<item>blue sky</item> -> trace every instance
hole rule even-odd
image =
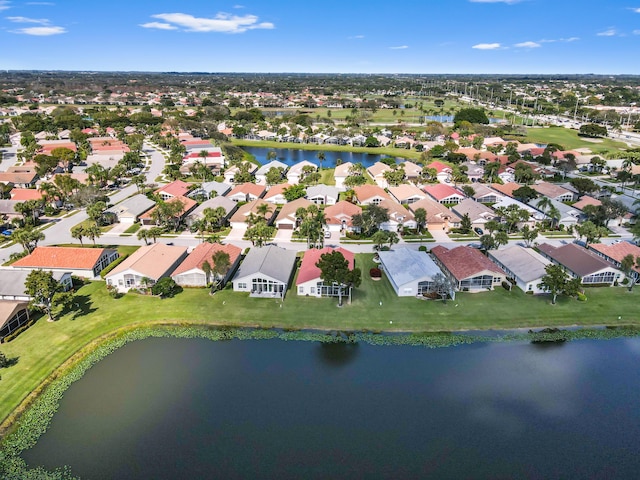
[[[111,0],[107,2],[79,0],[26,1],[0,0],[0,69],[250,72],[382,73],[571,73],[640,74],[640,0],[407,0],[400,2],[373,0],[329,0],[310,2],[303,0],[239,1],[183,0]]]

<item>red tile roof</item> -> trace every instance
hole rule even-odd
[[[626,241],[621,241],[610,245],[602,244],[590,244],[589,249],[596,251],[610,258],[619,263],[628,255],[632,255],[634,259],[640,258],[640,247]],[[634,271],[640,272],[640,267],[634,267]]]
[[[341,224],[343,218],[347,221],[350,226],[351,222],[352,215],[361,214],[362,212],[362,208],[349,202],[342,200],[333,205],[326,207],[324,211],[328,224]]]
[[[52,268],[85,269],[93,269],[96,264],[103,254],[108,249],[99,248],[51,247],[38,247],[29,255],[20,259],[12,264],[13,267]]]
[[[173,196],[184,196],[189,190],[190,184],[180,180],[176,180],[156,190],[155,193],[164,193]]]
[[[259,197],[263,194],[265,190],[265,186],[248,182],[235,186],[225,197],[231,197],[238,193],[247,194]]]
[[[427,185],[423,189],[426,193],[435,199],[439,201],[444,199],[453,195],[457,195],[464,198],[464,194],[449,185],[443,184]]]
[[[432,168],[436,169],[437,173],[448,172],[452,172],[452,168],[449,166],[443,163],[436,161],[434,161],[427,165],[428,168]]]
[[[196,201],[190,198],[182,196],[174,196],[165,202],[170,203],[176,201],[181,201],[183,204],[183,208],[180,213],[180,217],[184,216],[184,215],[190,211],[197,205]],[[158,204],[152,208],[139,217],[141,219],[148,219],[152,218],[152,213],[158,208]]]
[[[390,198],[389,194],[383,189],[376,185],[365,184],[365,185],[356,186],[354,189],[357,199],[361,203],[372,198],[377,196],[386,199]]]
[[[11,196],[10,199],[16,201],[39,200],[43,198],[43,194],[40,190],[30,189],[17,188],[13,188],[10,193]]]
[[[496,265],[478,250],[467,246],[460,246],[450,250],[443,246],[439,245],[430,250],[431,252],[447,269],[458,281],[474,276],[484,271],[490,271],[500,275],[506,275],[505,272]]]
[[[215,253],[219,251],[226,252],[229,256],[230,265],[234,264],[241,253],[242,249],[234,245],[228,244],[223,245],[218,243],[201,243],[196,247],[174,271],[171,275],[174,276],[196,268],[202,270],[203,263],[207,260],[212,267],[215,265],[212,258]]]
[[[320,278],[321,272],[319,268],[316,265],[322,254],[334,252],[334,250],[340,252],[349,263],[349,269],[353,270],[355,263],[355,257],[353,253],[341,247],[334,249],[330,247],[326,247],[321,249],[310,249],[305,252],[299,271],[296,283],[298,285],[305,283],[311,280]]]

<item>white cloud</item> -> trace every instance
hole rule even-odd
[[[541,47],[540,43],[538,43],[531,41],[525,41],[527,42],[523,42],[515,44],[514,46],[520,48],[537,48]]]
[[[237,4],[232,7],[235,9],[243,9],[246,7],[243,5]]]
[[[407,49],[410,47],[406,45],[402,45],[400,46],[396,46],[388,47],[393,50],[398,50]]]
[[[475,3],[498,3],[513,4],[518,3],[522,0],[469,0],[470,2]]]
[[[269,22],[258,22],[258,17],[254,15],[247,15],[241,16],[224,13],[218,13],[214,18],[195,17],[191,15],[182,13],[167,13],[152,15],[152,17],[162,20],[171,25],[177,28],[181,28],[188,32],[210,32],[233,33],[241,33],[255,29],[271,29],[275,28],[274,24]],[[161,28],[167,29],[165,26]]]
[[[580,38],[578,37],[568,37],[568,38],[548,39],[543,39],[538,41],[537,43],[547,43],[564,42],[571,43],[569,42],[574,42],[580,40]]]
[[[636,13],[640,13],[640,7],[635,7],[637,8],[631,8],[629,9]]]
[[[11,17],[6,17],[7,20],[14,23],[31,23],[43,25],[47,25],[50,23],[48,19],[36,19],[27,17],[17,16],[9,16]]]
[[[634,29],[632,33],[635,35],[640,35],[640,29],[636,29],[635,31]]]
[[[501,44],[499,43],[482,43],[472,46],[473,49],[486,50],[493,50],[501,48]]]
[[[604,31],[600,32],[597,33],[597,36],[605,36],[607,37],[614,36],[618,33],[617,32],[615,28],[611,28]]]
[[[346,38],[348,39],[363,39],[366,37],[363,35],[353,35],[355,36],[350,36]]]
[[[178,28],[168,23],[156,22],[149,22],[147,23],[138,25],[144,28],[153,28],[163,30],[177,30]]]
[[[13,30],[12,33],[29,35],[36,36],[48,36],[66,33],[67,32],[64,27],[54,26],[42,26],[38,27],[29,27],[16,30]]]
[[[8,1],[6,0],[0,0],[0,11],[6,10],[10,8],[11,8]]]
[[[55,6],[55,3],[49,2],[27,2],[26,5],[35,6]]]

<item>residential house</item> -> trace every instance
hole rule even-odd
[[[28,276],[32,270],[18,270],[11,267],[2,267],[0,270],[0,300],[4,301],[8,300],[13,301],[30,301],[31,297],[25,291],[25,283]],[[73,288],[71,272],[56,271],[52,273],[54,280],[60,284],[65,292]]]
[[[520,228],[525,225],[528,225],[529,227],[533,227],[537,224],[547,219],[546,215],[537,209],[519,201],[513,198],[505,196],[502,200],[492,205],[493,210],[497,212],[502,208],[506,208],[512,205],[516,205],[520,208],[529,211],[530,217],[528,221],[519,223],[517,228]]]
[[[205,272],[204,265],[206,261],[210,267],[215,267],[214,256],[217,252],[225,252],[229,257],[229,269],[224,277],[221,281],[220,287],[223,287],[235,271],[240,261],[242,249],[234,245],[230,244],[210,243],[206,242],[198,244],[178,266],[171,274],[171,277],[178,285],[186,287],[205,287],[215,280],[213,274]]]
[[[582,284],[589,285],[612,285],[616,282],[622,281],[625,275],[612,264],[602,258],[592,251],[573,243],[567,244],[557,247],[544,243],[537,247],[539,252],[545,257],[555,263],[563,266],[572,277],[576,278],[580,278]]]
[[[425,210],[427,214],[426,221],[428,231],[429,230],[442,230],[447,232],[452,228],[458,228],[460,225],[460,217],[449,209],[443,205],[430,198],[426,198],[408,205],[409,210],[415,215],[416,210],[421,208]]]
[[[142,194],[136,194],[109,208],[104,213],[113,217],[113,221],[125,224],[132,224],[138,221],[140,216],[155,206],[155,202]]]
[[[392,287],[398,296],[417,296],[426,295],[433,292],[433,281],[435,276],[439,274],[442,275],[442,271],[426,253],[404,247],[399,247],[389,251],[382,251],[378,253],[380,260],[380,267],[385,273]]]
[[[120,293],[125,293],[134,288],[151,286],[162,278],[169,276],[187,255],[187,247],[177,246],[171,246],[161,243],[155,243],[150,245],[142,246],[118,265],[105,276],[107,285],[112,286]]]
[[[11,167],[5,172],[0,172],[0,183],[4,183],[23,188],[33,188],[39,178],[35,170],[26,168],[24,169],[16,169],[15,167]]]
[[[235,178],[236,174],[240,172],[240,169],[238,165],[233,165],[225,170],[224,175],[223,173],[224,178],[224,182],[228,184],[235,184]],[[259,168],[253,163],[249,162],[243,162],[244,165],[247,165],[249,173],[253,175],[255,171]]]
[[[347,162],[335,167],[334,174],[335,186],[339,189],[345,189],[344,183],[345,179],[351,174],[351,169],[354,165],[350,162]]]
[[[531,185],[531,188],[538,192],[539,194],[560,202],[570,202],[576,199],[575,193],[571,191],[558,185],[546,182],[541,182]]]
[[[483,179],[484,175],[484,167],[476,162],[474,161],[467,161],[460,165],[462,171],[466,166],[466,174],[470,182],[474,183],[479,182]]]
[[[380,225],[380,230],[399,232],[404,228],[411,229],[417,229],[417,224],[413,214],[404,206],[394,200],[389,198],[382,201],[379,205],[381,208],[386,209],[390,219]]]
[[[354,187],[355,194],[358,204],[363,205],[379,205],[381,202],[390,198],[389,194],[382,188],[376,185],[364,184],[366,185],[362,185]]]
[[[162,200],[168,200],[172,198],[186,196],[189,191],[192,184],[179,180],[174,181],[161,187],[154,192],[159,195]]]
[[[220,207],[224,209],[225,213],[224,217],[221,221],[221,225],[224,226],[229,218],[231,217],[238,207],[238,204],[232,200],[221,196],[208,199],[199,205],[189,213],[185,220],[186,224],[190,227],[196,222],[204,218],[204,211],[209,208],[214,210]]]
[[[469,216],[472,228],[478,228],[484,231],[486,228],[486,224],[488,221],[495,220],[497,216],[493,209],[479,202],[477,202],[470,198],[467,198],[450,209],[457,214],[462,219],[465,214]]]
[[[10,266],[15,269],[28,270],[41,269],[56,272],[64,273],[69,272],[73,275],[85,278],[92,279],[98,277],[101,271],[119,257],[117,250],[102,248],[84,248],[68,247],[38,246],[30,254],[18,260]]]
[[[44,199],[44,194],[41,190],[35,189],[13,188],[10,193],[10,199],[17,202],[22,202],[32,200],[38,201]]]
[[[282,205],[288,202],[284,194],[284,190],[292,186],[287,183],[282,183],[269,187],[267,191],[262,198],[266,201],[273,204]]]
[[[307,208],[314,204],[305,198],[300,198],[290,202],[286,203],[280,210],[276,218],[275,223],[277,229],[294,230],[297,226],[297,220],[296,211],[300,208]]]
[[[181,222],[185,217],[198,205],[196,201],[190,198],[182,196],[175,196],[177,197],[172,197],[165,203],[182,202],[182,210],[177,214]],[[158,205],[154,206],[154,207],[142,214],[138,217],[142,225],[148,226],[151,225],[157,225],[157,221],[154,217],[154,212],[158,209]]]
[[[470,186],[475,192],[472,197],[476,202],[488,204],[498,203],[497,202],[504,198],[504,195],[495,190],[490,188],[484,184],[478,183],[472,183]]]
[[[502,282],[506,280],[506,273],[478,250],[465,245],[454,248],[450,250],[442,245],[439,245],[430,250],[435,261],[454,284],[457,290],[464,291],[474,291],[491,290],[496,286],[500,286]]]
[[[377,162],[367,168],[367,172],[373,179],[378,186],[382,188],[387,188],[390,186],[384,176],[385,172],[391,171],[391,167],[384,163],[380,162]]]
[[[340,201],[333,205],[326,207],[324,211],[327,222],[327,228],[331,231],[353,231],[358,230],[352,223],[352,219],[354,215],[362,213],[362,208],[347,201]]]
[[[14,332],[29,321],[28,302],[20,301],[2,300],[0,303],[0,340]]]
[[[210,182],[204,182],[198,187],[191,191],[188,196],[191,198],[195,198],[200,196],[208,198],[212,198],[226,195],[230,191],[232,187],[231,185],[223,182],[212,181]]]
[[[298,273],[296,280],[297,295],[321,297],[338,297],[339,293],[335,285],[327,285],[321,278],[321,271],[317,264],[323,254],[330,253],[338,250],[347,261],[351,271],[355,266],[355,254],[341,247],[335,249],[330,247],[325,247],[321,249],[310,249],[305,251]],[[350,292],[347,293],[342,295],[350,296]]]
[[[627,255],[631,255],[634,259],[634,263],[640,256],[640,247],[633,244],[627,241],[620,241],[609,245],[598,243],[588,245],[588,249],[616,267],[621,268],[622,261]],[[636,284],[640,279],[640,268],[634,264],[633,270],[633,274]]]
[[[602,205],[602,201],[587,195],[585,195],[572,205],[572,207],[582,212],[586,206],[592,206],[596,207]]]
[[[236,202],[247,202],[255,200],[261,198],[265,194],[266,190],[265,186],[247,182],[236,186],[226,195],[226,197]]]
[[[547,291],[541,286],[542,278],[546,273],[545,269],[551,262],[531,248],[525,248],[518,245],[514,245],[504,249],[487,251],[488,257],[498,265],[501,269],[505,271],[510,280],[514,281],[521,290],[535,294],[545,293]]]
[[[11,200],[0,200],[0,221],[4,219],[9,220],[16,218],[21,218],[24,216],[15,210],[15,205],[21,202]]]
[[[523,186],[519,184],[514,182],[508,182],[503,184],[495,183],[490,184],[491,189],[505,196],[505,195],[509,197],[514,198],[513,191],[518,189]]]
[[[232,228],[245,228],[247,225],[246,221],[250,216],[252,214],[257,216],[261,216],[258,212],[262,205],[268,205],[268,210],[266,220],[268,225],[271,224],[275,216],[276,210],[273,204],[270,204],[262,199],[255,199],[239,207],[231,217],[229,221]]]
[[[552,199],[550,201],[552,206],[558,211],[560,217],[555,219],[556,225],[560,225],[564,227],[574,226],[577,225],[581,216],[581,212],[575,208],[559,201]],[[539,204],[541,197],[528,201],[528,205],[536,209],[542,213],[548,214],[549,210],[542,208]]]
[[[295,251],[282,249],[276,246],[271,245],[266,247],[252,248],[247,255],[233,278],[233,291],[238,292],[249,292],[252,297],[279,298],[284,299],[289,284],[295,268],[297,255]]]
[[[390,186],[388,189],[389,193],[400,203],[404,205],[408,205],[428,197],[427,196],[424,191],[414,185],[410,184],[401,184],[397,186]]]
[[[340,191],[338,188],[321,184],[319,185],[309,186],[307,189],[307,193],[306,198],[313,203],[319,205],[334,205],[338,202]]]
[[[434,200],[442,204],[456,204],[465,199],[464,194],[452,186],[445,184],[436,184],[434,185],[428,185],[423,187],[423,191]]]
[[[266,176],[271,168],[276,168],[281,170],[283,177],[288,167],[286,164],[277,160],[273,160],[259,167],[255,173],[256,183],[264,185],[266,184]]]
[[[437,173],[436,177],[439,183],[449,183],[451,180],[451,176],[453,171],[450,166],[438,161],[434,161],[427,165],[427,168],[431,168],[435,169]]]
[[[306,160],[304,160],[297,163],[290,167],[286,174],[287,182],[291,185],[295,185],[299,183],[303,178],[304,174],[303,170],[307,167],[311,167],[314,171],[317,170],[317,166],[311,162]]]
[[[419,181],[422,171],[422,166],[416,164],[410,161],[406,160],[398,164],[404,169],[405,175],[405,180],[411,182],[416,183]]]

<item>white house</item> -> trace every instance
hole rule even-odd
[[[283,174],[288,168],[286,164],[277,160],[272,161],[267,163],[261,166],[255,173],[256,182],[263,185],[266,184],[266,176],[271,168],[276,168],[281,170]]]
[[[299,295],[320,297],[325,296],[339,296],[336,287],[332,285],[327,285],[322,281],[320,268],[315,265],[323,254],[339,251],[348,262],[350,271],[354,269],[355,263],[355,257],[353,253],[341,247],[335,249],[328,247],[320,249],[310,249],[306,251],[302,260],[296,281],[297,294]]]
[[[307,193],[306,198],[313,203],[319,205],[334,205],[338,202],[340,191],[338,188],[321,184],[307,187]]]
[[[247,255],[233,278],[233,291],[238,292],[249,292],[252,297],[277,298],[284,298],[290,280],[295,268],[296,260],[296,252],[292,250],[286,250],[273,245],[265,247],[252,248]]]
[[[214,280],[212,273],[208,279],[204,267],[206,261],[210,267],[215,267],[215,263],[213,259],[214,255],[218,252],[226,253],[229,257],[229,268],[222,281],[223,286],[235,270],[240,260],[242,249],[236,246],[231,244],[210,243],[206,242],[197,245],[172,273],[171,277],[178,285],[190,287],[205,287]]]
[[[546,273],[545,269],[551,262],[531,248],[526,248],[516,245],[500,250],[491,250],[487,252],[490,259],[506,272],[509,278],[515,280],[517,286],[525,292],[531,292],[535,294],[545,293],[547,291],[541,286],[542,278]]]
[[[314,171],[317,170],[317,166],[311,162],[306,160],[304,160],[297,163],[290,167],[286,174],[287,178],[287,182],[292,185],[298,184],[304,176],[304,171],[305,167],[313,168]]]
[[[398,296],[414,296],[427,294],[431,292],[433,287],[433,279],[435,275],[443,273],[431,258],[424,252],[401,247],[393,250],[379,252],[379,254],[381,268],[385,273],[392,287]]]

